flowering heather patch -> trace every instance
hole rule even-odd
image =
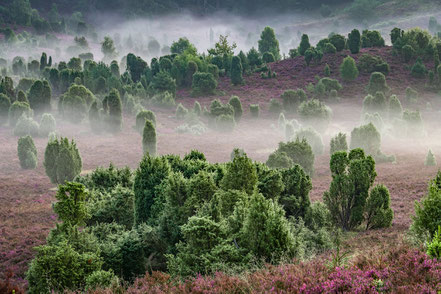
[[[203,294],[228,293],[368,293],[441,293],[441,261],[431,259],[424,252],[405,246],[401,245],[397,248],[393,248],[383,255],[379,252],[362,257],[355,258],[350,266],[346,267],[329,268],[327,264],[318,259],[310,262],[304,262],[278,266],[268,266],[264,269],[240,277],[236,276],[229,276],[219,272],[213,276],[200,276],[181,282],[164,273],[154,272],[136,280],[132,286],[127,289],[127,293],[135,294],[142,293],[199,293]],[[116,290],[104,289],[92,293],[111,293]]]

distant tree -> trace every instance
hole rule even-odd
[[[150,156],[155,156],[156,154],[156,132],[155,127],[152,121],[148,120],[146,120],[143,131],[143,137],[142,142],[144,155],[146,153],[150,154]]]
[[[30,106],[35,112],[39,113],[43,112],[47,112],[51,110],[51,89],[49,83],[46,81],[42,81],[38,80],[34,82],[29,91],[28,99]]]
[[[361,45],[361,36],[359,30],[355,29],[354,29],[349,33],[348,38],[348,47],[352,54],[356,54],[359,53]]]
[[[193,55],[196,55],[197,51],[194,45],[190,43],[188,39],[184,37],[185,38],[179,38],[179,40],[175,42],[172,43],[171,48],[171,53],[174,54],[181,54],[185,52],[187,52]]]
[[[232,96],[229,101],[228,103],[233,107],[234,111],[234,118],[236,122],[239,122],[241,119],[243,112],[242,105],[239,97],[237,96]]]
[[[371,75],[369,83],[367,89],[368,93],[372,94],[373,95],[377,93],[379,91],[385,93],[389,91],[390,89],[386,83],[386,79],[384,74],[379,72],[373,72]]]
[[[344,151],[335,152],[331,157],[330,165],[332,176],[332,181],[329,190],[324,193],[324,202],[330,211],[332,217],[335,224],[345,230],[351,230],[357,228],[364,220],[364,216],[366,201],[369,195],[369,190],[373,183],[376,177],[375,166],[375,162],[371,156],[366,157],[362,149],[354,149],[349,154]]]
[[[251,68],[253,69],[257,67],[260,67],[262,63],[262,61],[260,57],[259,53],[253,46],[247,54],[248,61]]]
[[[294,164],[299,164],[308,175],[312,175],[314,171],[314,161],[315,157],[311,147],[305,139],[301,140],[297,137],[296,140],[285,143],[280,141],[278,149],[277,148],[276,152],[285,152],[291,159]]]
[[[136,116],[136,122],[135,129],[139,132],[141,133],[143,131],[145,124],[146,120],[150,120],[153,124],[155,127],[156,123],[156,117],[154,113],[152,111],[148,110],[141,110]]]
[[[220,35],[219,40],[215,45],[215,48],[211,49],[208,50],[209,54],[215,56],[223,56],[225,55],[230,56],[234,54],[234,51],[237,47],[236,43],[234,42],[230,45],[228,41],[228,36],[226,36]]]
[[[45,171],[53,184],[62,184],[66,181],[71,181],[80,174],[82,167],[82,161],[78,150],[76,144],[72,139],[71,143],[67,138],[52,138],[48,143],[45,151],[44,162]]]
[[[253,194],[257,184],[258,179],[257,178],[256,168],[253,164],[252,160],[248,158],[246,154],[240,154],[239,150],[235,148],[234,152],[235,154],[232,162],[228,163],[225,175],[221,182],[221,187],[225,190],[239,190],[245,192],[249,195]]]
[[[115,133],[120,132],[122,128],[122,105],[119,92],[115,89],[112,89],[109,94],[104,98],[103,103],[104,109],[107,109],[108,113],[107,122],[107,127],[110,132]]]
[[[156,93],[169,92],[174,98],[176,94],[176,80],[172,78],[170,74],[164,71],[160,71],[157,75],[154,76],[152,82],[151,86]]]
[[[116,54],[116,48],[115,48],[113,40],[108,36],[106,36],[101,44],[101,51],[104,55],[104,58],[107,60],[111,60]]]
[[[331,155],[339,151],[348,151],[348,146],[346,136],[346,134],[340,133],[339,132],[336,136],[331,139],[330,144],[330,153]]]
[[[39,135],[45,137],[47,137],[50,133],[55,131],[56,127],[56,122],[54,118],[51,114],[47,113],[44,113],[41,118],[39,129]]]
[[[146,62],[140,57],[136,57],[134,54],[130,53],[127,56],[127,68],[131,75],[131,77],[134,82],[138,82],[140,80],[141,76],[144,72],[148,66]]]
[[[242,75],[243,70],[240,58],[238,56],[234,56],[232,60],[231,67],[231,81],[233,85],[236,85],[243,84],[244,81]]]
[[[367,199],[365,208],[366,230],[371,229],[376,229],[378,228],[391,227],[394,216],[393,211],[390,206],[390,197],[389,190],[383,185],[377,185],[371,190]]]
[[[431,150],[429,150],[426,157],[425,162],[425,166],[436,166],[437,164],[436,159],[434,155]]]
[[[338,34],[334,34],[329,38],[329,42],[333,45],[334,45],[337,51],[339,52],[343,50],[345,48],[346,44],[346,40],[344,36]]]
[[[20,117],[24,115],[28,117],[32,117],[33,113],[28,103],[16,101],[12,103],[10,107],[8,112],[8,116],[9,126],[11,127],[15,127]]]
[[[352,57],[348,56],[343,60],[343,61],[340,67],[340,73],[343,80],[347,81],[351,81],[355,80],[358,76],[359,72],[356,65],[355,61]]]
[[[2,93],[0,93],[0,125],[1,125],[5,124],[8,120],[8,114],[11,103],[9,97]]]
[[[265,27],[261,34],[260,39],[258,43],[259,52],[263,55],[267,52],[272,53],[275,59],[278,60],[280,59],[280,54],[279,43],[276,37],[274,30],[270,27]]]
[[[193,74],[192,88],[192,93],[196,95],[209,95],[214,94],[215,90],[217,86],[217,82],[214,77],[211,73],[199,72],[197,72]]]
[[[37,150],[33,141],[32,137],[28,136],[24,137],[21,137],[18,141],[18,145],[17,149],[18,155],[20,162],[21,167],[24,169],[35,169],[37,166]]]
[[[309,38],[307,34],[303,34],[301,38],[301,41],[299,46],[298,51],[300,55],[304,56],[306,51],[311,47],[309,40]]]

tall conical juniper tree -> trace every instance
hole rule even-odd
[[[155,156],[157,151],[157,147],[156,134],[155,126],[151,120],[147,119],[144,126],[143,133],[142,143],[143,147],[143,153],[145,154],[147,153],[151,155],[151,156]]]
[[[108,112],[107,123],[107,128],[109,132],[116,133],[120,132],[122,128],[122,105],[119,93],[117,89],[112,89],[109,94],[104,100],[103,102],[106,106]]]
[[[333,154],[331,158],[330,165],[332,176],[332,181],[329,190],[324,193],[324,202],[327,206],[336,225],[345,230],[351,230],[359,226],[364,221],[364,212],[367,199],[369,195],[369,190],[373,183],[376,177],[375,162],[371,156],[365,156],[363,149],[354,149],[348,153],[344,151],[340,151]]]
[[[243,80],[242,72],[243,72],[241,61],[239,57],[238,56],[234,56],[232,59],[231,66],[231,70],[230,75],[232,84],[235,85],[243,84],[244,81]]]
[[[74,141],[69,142],[68,138],[54,138],[49,141],[45,150],[44,163],[45,170],[52,183],[57,184],[61,184],[67,181],[71,181],[80,174],[82,167],[82,161],[76,145]]]
[[[135,173],[134,184],[134,219],[136,225],[147,222],[151,215],[151,208],[157,195],[156,187],[160,185],[163,180],[167,179],[171,172],[171,168],[165,157],[154,157],[147,153],[142,160],[138,168]]]
[[[349,33],[348,38],[348,47],[352,54],[356,54],[359,53],[361,45],[361,36],[359,30],[355,29],[354,29]]]

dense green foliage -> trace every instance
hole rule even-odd
[[[282,101],[284,110],[288,113],[293,113],[297,112],[299,105],[307,100],[307,96],[304,90],[302,89],[298,89],[296,90],[286,90],[281,96]]]
[[[46,172],[52,183],[57,184],[62,184],[66,181],[71,181],[80,174],[82,167],[82,161],[76,145],[74,141],[69,142],[68,138],[51,138],[49,141],[45,150],[44,160],[43,164]]]
[[[348,56],[343,61],[340,67],[340,73],[343,80],[347,81],[351,81],[355,80],[358,76],[359,72],[356,65],[355,61],[352,57]]]
[[[156,139],[156,130],[154,125],[152,121],[146,118],[145,123],[143,130],[142,144],[144,153],[148,153],[152,156],[156,156]]]
[[[279,42],[276,38],[274,30],[270,27],[265,27],[261,34],[260,39],[258,42],[258,46],[259,52],[263,55],[266,53],[270,53],[274,56],[275,60],[279,60],[280,58]]]
[[[307,174],[312,175],[314,170],[314,159],[315,159],[313,151],[311,147],[305,139],[301,140],[298,138],[296,138],[295,141],[291,141],[286,143],[282,142],[279,143],[279,146],[275,153],[285,153],[291,160],[295,164],[300,165]]]
[[[348,146],[347,141],[346,134],[342,133],[338,133],[337,135],[331,138],[330,145],[330,153],[331,155],[339,151],[348,151]]]
[[[20,161],[20,166],[24,169],[35,169],[37,165],[37,150],[33,141],[32,137],[28,136],[24,137],[21,137],[18,141],[18,148],[17,146],[18,157]]]

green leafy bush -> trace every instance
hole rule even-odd
[[[323,141],[321,135],[311,128],[306,128],[308,129],[302,129],[295,133],[296,138],[298,138],[301,140],[305,140],[308,142],[312,149],[314,154],[317,155],[322,155],[324,151],[324,146]]]
[[[82,121],[86,116],[89,107],[93,102],[96,99],[92,92],[84,86],[80,85],[73,84],[69,88],[66,93],[61,96],[59,100],[59,112],[68,120],[73,123],[78,123]]]
[[[348,151],[348,146],[347,141],[346,134],[340,132],[335,136],[331,138],[330,145],[330,153],[331,155],[339,151]]]
[[[357,66],[360,72],[367,73],[380,72],[386,75],[389,73],[389,65],[380,57],[375,56],[368,54],[363,54],[358,60],[358,64]]]
[[[374,96],[370,95],[370,94],[365,97],[363,101],[363,113],[372,113],[370,114],[379,113],[384,114],[387,109],[387,101],[385,95],[381,92],[377,92]]]
[[[343,60],[343,61],[340,67],[340,74],[343,80],[347,81],[351,81],[355,80],[358,76],[359,73],[354,59],[352,57],[348,56]]]
[[[242,105],[239,97],[237,96],[232,96],[229,101],[228,104],[229,104],[233,107],[234,111],[234,118],[236,122],[239,122],[241,119],[243,112]]]
[[[306,52],[311,46],[309,40],[309,38],[307,34],[303,34],[301,38],[301,41],[298,49],[298,53],[302,56],[304,56]]]
[[[410,60],[414,57],[416,53],[412,46],[408,45],[406,45],[402,47],[401,51],[403,58],[406,63],[410,62]]]
[[[33,141],[32,137],[28,136],[24,137],[21,137],[18,141],[18,145],[17,150],[20,163],[20,166],[24,169],[35,169],[37,166],[37,150]]]
[[[406,98],[407,102],[412,103],[414,103],[418,101],[419,99],[419,93],[414,89],[410,87],[407,87],[406,90]]]
[[[265,27],[260,36],[260,40],[258,42],[258,46],[259,52],[263,55],[267,52],[271,53],[275,59],[275,60],[279,60],[280,56],[279,43],[276,37],[274,30],[270,27],[266,26],[268,27]]]
[[[385,42],[381,35],[379,31],[374,31],[364,30],[362,33],[361,40],[362,44],[362,48],[379,47],[383,47],[385,46]]]
[[[367,199],[369,195],[369,189],[373,184],[376,177],[375,167],[375,163],[372,157],[368,156],[366,157],[362,149],[354,149],[349,153],[342,151],[334,153],[331,157],[330,165],[332,176],[332,181],[329,190],[323,194],[324,202],[327,206],[331,214],[334,223],[345,230],[351,230],[357,228],[366,219],[364,214]]]
[[[346,44],[346,40],[344,36],[337,34],[333,34],[333,35],[329,37],[329,42],[336,48],[337,52],[339,52],[343,50],[345,48]]]
[[[394,216],[393,210],[390,207],[390,195],[388,189],[383,185],[377,185],[370,191],[369,196],[366,201],[365,211],[366,229],[373,229],[391,227]]]
[[[74,141],[69,142],[67,138],[57,138],[49,140],[45,151],[44,162],[43,164],[46,172],[52,183],[57,184],[62,184],[66,181],[71,181],[80,174],[82,167],[82,161],[76,145]]]
[[[276,152],[285,152],[291,159],[294,164],[299,164],[307,174],[312,175],[314,170],[313,166],[314,164],[314,154],[311,147],[306,140],[301,140],[297,138],[295,139],[297,140],[285,143],[280,141],[279,146]]]
[[[24,115],[22,115],[18,121],[14,129],[14,135],[19,137],[24,136],[30,135],[35,137],[39,135],[39,126],[37,122],[36,122],[31,118]]]
[[[41,118],[39,129],[39,135],[45,137],[47,137],[49,134],[50,133],[55,131],[56,127],[56,122],[54,118],[51,114],[47,113],[44,113]]]
[[[384,74],[380,72],[373,72],[370,77],[370,80],[368,85],[367,88],[368,93],[372,95],[376,94],[378,92],[382,92],[386,94],[390,89],[386,83],[386,79]]]
[[[411,71],[411,75],[416,78],[424,78],[426,77],[428,72],[424,64],[423,63],[421,58],[418,58],[413,66],[412,65]]]
[[[173,99],[175,97],[176,93],[176,80],[172,78],[170,74],[168,72],[164,71],[160,71],[159,73],[154,76],[151,85],[152,90],[157,94],[161,94],[162,93],[167,92],[172,95]]]
[[[105,122],[106,120],[106,127],[109,132],[114,133],[119,133],[122,129],[123,118],[122,117],[122,105],[120,95],[117,89],[112,89],[108,95],[104,98],[103,103],[103,108],[106,113]]]
[[[153,122],[148,119],[146,119],[143,131],[143,136],[142,140],[143,152],[144,154],[147,153],[151,155],[151,156],[155,156],[157,151],[156,148],[157,148],[156,143],[156,130],[154,125]]]
[[[352,54],[358,54],[360,50],[361,44],[361,36],[359,30],[355,29],[354,29],[349,33],[348,38],[348,42],[347,42],[349,49],[350,50]]]
[[[270,52],[265,52],[262,57],[263,62],[266,63],[270,63],[275,62],[275,58],[274,55]]]
[[[317,99],[313,99],[305,102],[299,105],[298,111],[300,118],[308,125],[314,127],[317,131],[322,132],[326,130],[328,126],[331,119],[332,113],[331,109],[323,103]]]
[[[298,89],[296,90],[286,90],[281,96],[282,102],[283,100],[283,107],[286,112],[290,113],[294,113],[298,110],[299,105],[307,100],[307,96],[304,90],[302,89]]]
[[[217,86],[217,82],[213,75],[211,73],[197,72],[193,75],[192,88],[192,93],[195,95],[210,95],[214,94]]]
[[[277,168],[282,169],[286,169],[292,167],[294,163],[292,159],[284,152],[280,152],[276,151],[276,152],[270,154],[266,163],[267,166],[274,169]]]
[[[2,125],[6,123],[8,119],[8,114],[11,103],[9,97],[2,93],[0,93],[0,125]]]
[[[176,110],[175,115],[178,120],[184,120],[188,113],[188,109],[184,107],[181,103],[179,103]]]
[[[27,117],[32,117],[33,113],[28,103],[16,101],[12,103],[9,109],[8,114],[9,126],[14,127],[15,127],[18,121],[23,114]]]
[[[216,129],[222,132],[232,132],[234,129],[236,125],[236,123],[233,115],[224,114],[220,114],[222,115],[217,116],[215,120]]]
[[[426,158],[424,164],[426,166],[436,166],[437,164],[436,159],[434,155],[431,150],[429,150],[426,156]]]
[[[232,84],[235,85],[239,85],[244,83],[244,80],[242,75],[243,71],[242,65],[240,57],[236,56],[235,55],[232,59],[231,64],[231,73],[230,75]]]
[[[427,246],[427,255],[428,255],[433,258],[435,258],[439,260],[441,257],[441,226],[438,226],[438,230],[434,235],[434,236]]]
[[[441,172],[438,172],[435,178],[430,181],[428,187],[428,191],[427,195],[420,200],[415,202],[415,214],[412,218],[411,232],[417,236],[420,241],[424,241],[427,237],[432,238],[437,231],[438,227],[441,226]]]
[[[366,153],[375,156],[379,152],[381,145],[381,136],[380,134],[372,123],[367,124],[353,129],[351,133],[351,137],[350,148],[353,149],[359,148],[364,149]]]
[[[259,104],[250,104],[250,111],[251,117],[256,118],[258,118],[260,113],[260,108]]]
[[[388,107],[389,113],[389,118],[391,119],[395,118],[399,118],[402,116],[403,110],[402,106],[400,101],[396,95],[392,95],[389,99],[389,103]]]
[[[331,43],[327,43],[324,45],[323,52],[323,53],[328,54],[335,54],[337,51],[336,47],[332,44]]]
[[[156,117],[154,113],[152,111],[148,110],[142,110],[136,115],[136,119],[135,128],[138,132],[142,132],[144,128],[146,120],[150,120],[153,124],[155,127],[156,123]]]

